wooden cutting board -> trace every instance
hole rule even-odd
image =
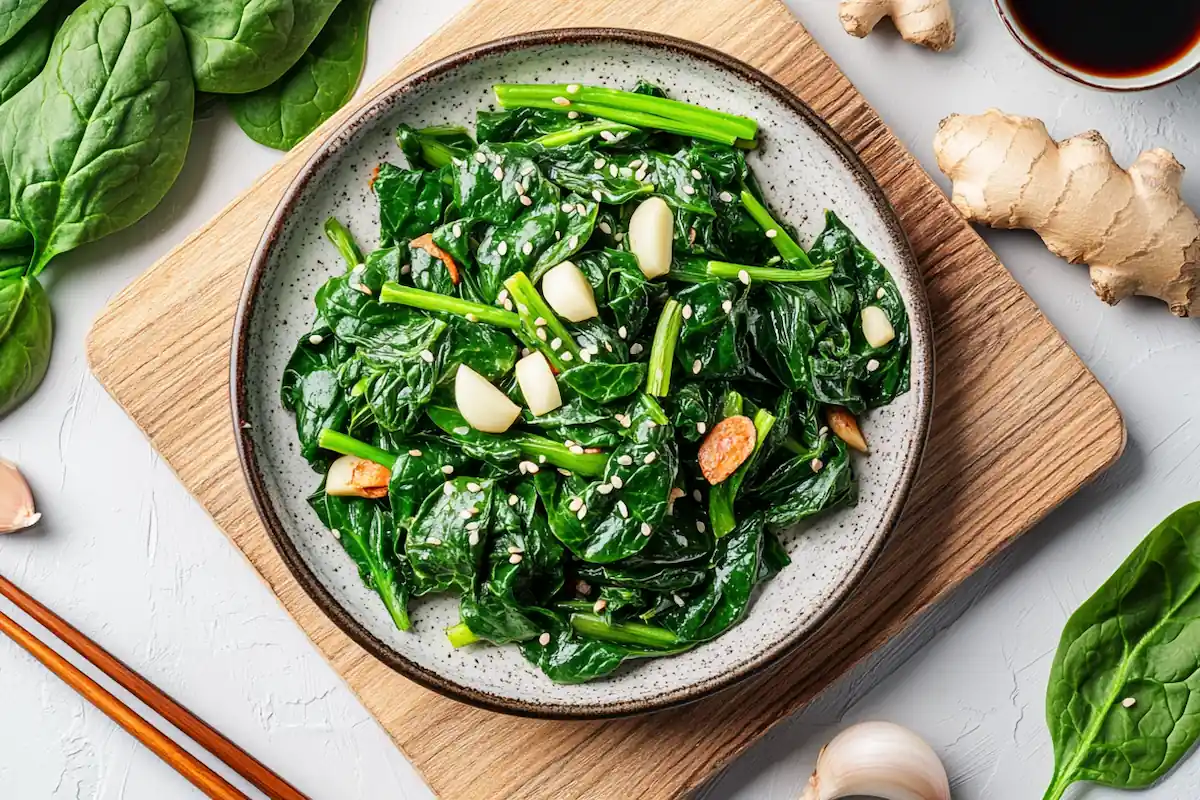
[[[312,136],[223,212],[125,290],[98,319],[87,343],[93,371],[276,593],[284,605],[441,797],[633,798],[674,796],[694,788],[885,641],[1116,459],[1123,449],[1125,432],[1119,413],[1101,386],[836,66],[778,0],[479,0],[422,45],[356,102],[362,104],[396,79],[433,60],[489,39],[528,30],[572,26],[617,26],[659,31],[714,46],[773,75],[816,109],[856,148],[895,204],[921,263],[934,317],[938,368],[932,433],[920,475],[901,525],[860,589],[820,633],[772,671],[708,701],[646,717],[591,723],[536,721],[476,710],[420,688],[381,665],[343,635],[303,593],[272,546],[256,515],[238,467],[231,427],[227,380],[232,320],[249,259],[280,195],[323,136]],[[353,109],[346,109],[325,128],[330,131]]]

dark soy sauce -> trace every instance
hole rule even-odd
[[[1117,78],[1147,75],[1169,66],[1184,57],[1200,40],[1200,0],[1008,0],[1016,21],[1026,34],[1057,59],[1077,69],[1097,76]]]

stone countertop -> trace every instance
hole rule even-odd
[[[114,294],[218,211],[280,157],[245,138],[222,109],[198,124],[185,171],[162,205],[135,227],[65,257],[46,274],[58,324],[51,373],[33,401],[0,423],[0,455],[20,463],[33,484],[47,521],[30,533],[0,539],[0,570],[315,798],[430,797],[419,777],[283,611],[276,600],[86,369],[83,342],[91,321]],[[1128,452],[1114,468],[1023,538],[1004,558],[977,575],[919,624],[746,754],[702,793],[708,798],[795,798],[821,746],[845,723],[884,718],[918,730],[944,756],[957,800],[1039,798],[1052,771],[1052,751],[1043,719],[1045,683],[1063,622],[1163,516],[1197,497],[1200,433],[1191,421],[1200,393],[1200,322],[1173,318],[1155,301],[1128,302],[1112,310],[1092,296],[1085,268],[1064,265],[1027,232],[987,235],[1000,257],[1115,398],[1129,426]],[[792,9],[929,171],[937,175],[930,142],[939,120],[953,112],[975,113],[991,107],[1044,118],[1056,138],[1099,128],[1123,165],[1151,145],[1171,148],[1184,164],[1200,165],[1200,76],[1141,95],[1106,94],[1077,86],[1040,67],[1009,37],[987,1],[956,0],[960,42],[951,54],[936,55],[901,42],[887,26],[863,42],[841,32],[833,0],[789,0]],[[173,771],[7,640],[0,640],[0,788],[4,797],[133,799],[199,796]],[[375,6],[366,79],[369,83],[467,3],[393,0]],[[1192,758],[1162,786],[1141,796],[1151,800],[1200,796],[1200,759]],[[1185,179],[1186,197],[1200,208],[1200,174]],[[1093,790],[1088,798],[1117,797],[1115,791]]]

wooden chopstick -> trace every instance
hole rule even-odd
[[[273,800],[309,800],[300,791],[253,757],[6,578],[0,575],[0,593],[120,685],[243,777]],[[8,635],[157,754],[210,797],[242,800],[245,796],[139,716],[131,709],[8,617],[0,613],[0,630]]]

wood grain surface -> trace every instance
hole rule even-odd
[[[223,212],[118,296],[96,322],[87,346],[93,371],[281,599],[285,607],[442,797],[642,798],[675,796],[694,788],[904,626],[1120,456],[1125,430],[1111,399],[971,228],[810,36],[777,0],[478,0],[355,102],[362,104],[404,74],[456,50],[520,31],[569,26],[617,26],[659,31],[716,47],[770,73],[815,108],[860,153],[896,206],[922,266],[933,313],[938,366],[932,432],[921,473],[898,531],[860,589],[815,637],[771,671],[709,700],[652,716],[604,722],[572,723],[518,719],[467,707],[415,686],[377,662],[341,633],[302,592],[273,548],[255,513],[236,460],[226,377],[233,316],[249,259],[282,192],[323,136],[312,136]],[[331,131],[352,109],[346,109],[324,128]]]

